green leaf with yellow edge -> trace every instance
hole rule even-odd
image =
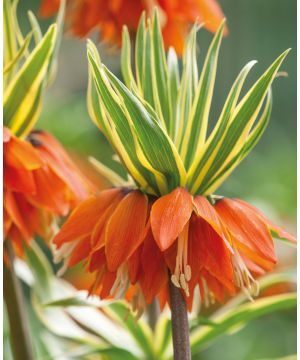
[[[202,188],[207,187],[207,183],[214,177],[221,173],[231,160],[240,152],[244,145],[262,106],[263,102],[280,66],[290,50],[286,50],[277,58],[246,94],[236,107],[231,117],[227,127],[225,136],[222,139],[222,144],[219,146],[218,151],[213,162],[205,174],[204,178],[201,180],[199,173],[200,169],[195,170],[192,177],[190,177],[189,181],[193,193],[199,192],[203,192]]]
[[[104,67],[106,73],[114,87],[115,91],[119,94],[119,98],[123,100],[122,104],[126,109],[135,130],[137,138],[141,147],[145,157],[151,166],[150,172],[152,168],[163,175],[166,181],[165,186],[159,184],[161,194],[172,189],[177,186],[185,186],[186,174],[183,164],[175,147],[168,135],[159,124],[157,118],[153,118],[154,112],[151,115],[137,98],[111,73],[108,69]],[[148,165],[144,164],[146,168]]]
[[[251,132],[248,137],[240,151],[236,155],[223,169],[223,170],[214,177],[205,187],[201,189],[202,192],[207,194],[212,193],[217,189],[239,164],[250,152],[258,142],[268,124],[271,115],[272,103],[272,96],[270,88],[267,98],[265,107],[263,112],[255,127]]]
[[[14,57],[9,63],[5,65],[3,72],[4,76],[5,75],[13,70],[15,66],[18,62],[23,57],[27,50],[31,40],[32,36],[32,32],[28,33],[20,47],[16,53]]]
[[[241,91],[244,83],[251,68],[255,65],[256,61],[251,61],[245,66],[239,74],[234,83],[230,91],[226,100],[220,116],[212,132],[202,148],[197,155],[194,160],[189,170],[188,175],[188,179],[194,179],[196,175],[199,182],[203,178],[216,157],[219,148],[225,135],[225,132],[228,125],[233,112],[235,108]]]
[[[197,58],[196,54],[197,46],[197,37],[198,25],[195,24],[192,29],[186,40],[184,50],[182,61],[183,62],[183,66],[179,88],[177,98],[177,110],[175,122],[175,132],[174,137],[177,148],[179,148],[184,134],[192,104],[195,94],[198,82],[198,77]]]
[[[134,338],[137,343],[143,351],[147,359],[148,358],[153,358],[154,354],[153,334],[150,328],[146,322],[142,320],[135,319],[132,313],[130,308],[123,302],[114,302],[103,308],[104,313],[108,315],[111,319],[115,321],[127,329]]]
[[[113,91],[109,82],[106,76],[103,72],[99,57],[95,58],[96,49],[92,43],[88,41],[88,57],[90,66],[90,70],[98,93],[100,104],[98,108],[103,109],[105,117],[102,120],[97,113],[97,99],[94,99],[94,104],[93,109],[95,117],[95,120],[100,122],[106,119],[110,122],[106,129],[109,133],[108,139],[117,152],[125,167],[139,186],[143,189],[153,193],[156,189],[156,183],[151,173],[142,165],[137,157],[134,135],[124,112],[120,107],[120,101],[117,96]],[[88,101],[93,101],[93,98]],[[151,189],[153,186],[155,190]]]
[[[194,156],[201,148],[205,142],[208,122],[210,108],[212,99],[217,67],[218,55],[225,24],[224,20],[214,37],[209,49],[205,60],[196,92],[188,118],[185,133],[180,149],[180,153],[184,160],[186,168],[189,168]]]
[[[179,72],[178,61],[176,53],[174,49],[171,46],[168,51],[167,61],[168,71],[168,86],[170,105],[170,129],[169,133],[171,138],[174,139],[176,130],[177,105],[177,101],[179,86],[179,77],[180,79]]]
[[[144,65],[145,57],[145,29],[146,31],[145,22],[145,12],[143,12],[140,18],[139,22],[136,36],[135,57],[135,64],[136,74],[137,84],[139,89],[142,94],[143,92]]]
[[[11,62],[15,58],[17,51],[18,46],[18,42],[15,34],[16,8],[11,0],[4,0],[3,5],[3,17],[4,27],[3,25],[4,33],[4,42],[5,46],[4,57],[4,64],[5,66]]]
[[[151,68],[152,80],[153,94],[155,109],[159,117],[165,125],[167,131],[171,134],[170,128],[171,126],[170,107],[170,103],[168,85],[168,76],[167,65],[164,47],[163,40],[159,23],[158,15],[157,10],[155,10],[152,24],[152,28],[150,29],[151,39]]]
[[[190,336],[192,353],[195,354],[207,347],[208,345],[218,337],[227,333],[238,326],[242,325],[252,320],[276,311],[294,309],[297,304],[297,298],[295,293],[291,293],[289,294],[277,295],[259,299],[255,301],[236,307],[221,315],[211,318],[217,326],[202,326],[192,331]]]
[[[18,134],[19,129],[23,126],[24,121],[32,110],[32,105],[35,104],[36,96],[40,90],[40,86],[44,79],[52,52],[53,51],[56,37],[56,25],[51,25],[39,45],[38,44],[26,61],[12,80],[7,87],[4,93],[3,110],[4,125],[10,128],[14,133]],[[39,108],[37,105],[36,109],[38,112]]]
[[[132,72],[131,57],[131,51],[130,36],[128,30],[126,26],[123,27],[122,35],[122,39],[121,60],[121,69],[124,81],[127,87],[130,88],[133,84],[136,86],[135,80]]]

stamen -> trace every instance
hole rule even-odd
[[[66,243],[62,245],[58,250],[54,247],[52,248],[53,256],[53,260],[55,264],[56,264],[60,263],[63,259],[63,264],[61,268],[57,271],[57,276],[60,277],[65,273],[68,268],[69,259],[72,252],[80,240],[70,243]]]
[[[174,285],[179,288],[181,287],[177,277],[175,277],[177,276],[173,274],[171,277],[171,280]]]
[[[252,301],[253,300],[253,296],[257,296],[259,292],[259,286],[257,281],[255,280],[246,266],[237,249],[235,247],[233,256],[234,276],[235,284],[243,291],[248,298],[248,299]]]
[[[187,264],[188,258],[188,229],[189,223],[187,223],[178,238],[177,253],[176,260],[176,264],[174,274],[172,274],[171,279],[172,283],[178,288],[180,288],[184,290],[186,296],[189,297],[189,288],[188,283],[191,279],[191,267]]]
[[[202,281],[204,293],[204,304],[206,308],[208,308],[210,304],[210,296],[208,287],[205,279],[203,278],[201,279]]]
[[[119,299],[123,298],[128,288],[129,284],[129,278],[126,263],[123,263],[118,269],[116,279],[109,293],[117,299]]]

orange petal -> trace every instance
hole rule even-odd
[[[228,248],[232,251],[231,247],[227,238],[225,229],[217,212],[207,199],[206,197],[202,196],[196,196],[193,200],[195,211],[197,215],[198,216],[202,218],[217,232],[219,236],[223,238],[224,242],[227,244]]]
[[[81,261],[87,258],[90,252],[90,239],[91,238],[87,237],[80,240],[79,241],[77,245],[76,245],[71,254],[68,262],[68,266],[71,267],[77,264]]]
[[[148,210],[148,201],[146,195],[137,190],[135,190],[126,195],[120,203],[108,221],[105,231],[105,248],[108,266],[109,271],[116,271],[120,265],[131,256],[143,240],[144,231],[146,223]]]
[[[169,248],[174,242],[183,229],[185,225],[188,221],[191,215],[193,208],[192,196],[183,188],[177,188],[169,194],[161,197],[157,200],[154,203],[151,210],[151,224],[153,235],[159,247],[163,251]]]
[[[90,198],[84,201],[77,206],[68,219],[64,224],[61,229],[59,233],[54,238],[53,242],[59,247],[64,243],[68,242],[85,237],[90,234],[91,234],[94,228],[102,214],[104,212],[114,199],[122,190],[118,189],[113,189],[101,192],[99,196]]]
[[[34,206],[29,202],[27,197],[20,193],[15,193],[14,196],[18,205],[19,210],[22,215],[27,227],[32,234],[36,234],[42,237],[43,239],[48,240],[52,234],[51,223],[53,219],[50,214]]]
[[[231,259],[231,254],[223,240],[206,221],[201,218],[194,218],[190,225],[190,238],[194,237],[194,241],[198,243],[198,252],[200,267],[204,267],[208,271],[222,283],[229,290],[233,290],[233,269]]]
[[[204,23],[204,27],[208,30],[212,32],[216,32],[221,22],[224,18],[224,15],[220,6],[216,0],[197,0],[198,5],[199,7],[199,11],[201,15],[201,19]],[[226,27],[224,32],[225,36],[228,32],[228,30]]]
[[[83,200],[88,196],[89,190],[91,186],[88,181],[81,173],[59,142],[53,137],[49,134],[43,131],[34,131],[30,133],[29,138],[32,142],[41,159],[43,159],[52,170],[70,189],[79,200]]]
[[[103,246],[105,245],[105,224],[106,226],[108,220],[115,210],[117,206],[124,196],[124,193],[121,192],[117,194],[116,195],[111,203],[107,209],[103,212],[93,230],[91,236],[91,242],[92,250],[94,251],[99,249]]]
[[[52,170],[45,166],[45,167],[38,169],[33,172],[36,188],[36,192],[30,196],[30,201],[36,205],[37,207],[41,207],[56,215],[63,216],[67,215],[70,209],[70,202],[68,197],[69,193],[65,185],[57,176]]]
[[[242,205],[253,211],[261,217],[262,219],[267,225],[269,229],[270,230],[276,233],[277,236],[282,239],[285,239],[295,244],[296,244],[297,241],[295,237],[280,227],[278,226],[270,220],[258,209],[252,205],[244,201],[239,199],[234,199]]]
[[[224,301],[224,288],[222,284],[213,276],[207,271],[203,269],[201,272],[201,275],[205,280],[209,289],[214,295],[218,302],[223,303]],[[199,281],[200,285],[200,290],[201,288],[203,293],[202,283],[201,285],[201,280]],[[202,300],[204,297],[205,296],[202,296]]]
[[[104,266],[106,267],[106,263],[105,250],[106,249],[102,248],[96,251],[91,254],[90,253],[89,266],[88,268],[90,272],[94,272],[94,271],[98,270]]]
[[[133,285],[137,282],[140,274],[141,268],[141,256],[143,245],[142,243],[137,249],[131,256],[128,260],[127,264],[130,281]]]
[[[224,199],[218,201],[215,207],[223,222],[226,226],[231,235],[234,242],[237,241],[245,246],[262,258],[266,260],[274,263],[276,262],[276,258],[273,241],[266,224],[262,220],[260,216],[252,210],[244,206],[237,201],[230,199]]]
[[[12,192],[8,190],[4,190],[3,199],[4,204],[4,208],[6,212],[15,226],[16,226],[20,233],[22,237],[22,239],[28,242],[31,240],[32,236],[33,235],[25,222],[21,212],[19,208],[13,193]]]
[[[33,174],[33,171],[28,171],[27,169],[14,167],[4,164],[4,175],[3,173],[4,186],[14,191],[19,192],[26,194],[34,195],[36,192],[36,186]]]
[[[163,254],[158,247],[152,235],[151,231],[149,231],[145,239],[141,258],[143,270],[143,272],[140,278],[140,283],[145,299],[147,303],[151,303],[153,299],[162,289],[168,281],[168,275],[167,268],[164,262]]]
[[[4,152],[4,163],[13,167],[21,168],[29,170],[33,170],[41,167],[43,163],[35,149],[31,144],[26,141],[19,139],[14,136],[11,136],[8,142],[4,142],[3,150]]]
[[[43,0],[41,6],[39,10],[39,14],[44,17],[47,17],[52,16],[59,10],[60,0]]]

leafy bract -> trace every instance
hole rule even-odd
[[[90,68],[88,103],[91,116],[118,154],[127,170],[139,187],[152,194],[162,195],[179,186],[185,186],[193,194],[209,195],[214,192],[253,148],[261,137],[269,121],[272,107],[271,85],[289,51],[285,51],[273,62],[248,91],[240,98],[247,75],[256,62],[251,60],[242,70],[236,79],[229,93],[214,129],[209,134],[210,111],[217,72],[218,59],[225,22],[221,24],[210,45],[201,72],[197,65],[197,32],[200,27],[195,24],[186,40],[183,56],[181,74],[176,52],[171,48],[165,53],[157,11],[151,19],[146,19],[145,13],[141,17],[138,28],[135,47],[135,72],[131,64],[131,46],[128,28],[123,28],[123,44],[121,56],[121,68],[125,85],[103,65],[92,42],[88,42],[88,56]]]
[[[65,1],[61,2],[57,24],[51,25],[45,35],[43,36],[37,20],[32,12],[28,13],[29,20],[32,30],[24,37],[19,28],[17,17],[17,1],[4,0],[4,32],[5,36],[4,63],[4,83],[5,87],[3,101],[3,111],[4,125],[9,128],[15,134],[19,136],[26,136],[36,122],[40,113],[43,91],[48,82],[50,77],[53,77],[57,54],[58,47],[62,33]],[[30,44],[32,39],[34,39],[34,47],[30,51]]]

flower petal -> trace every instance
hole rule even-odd
[[[244,201],[239,199],[234,199],[242,205],[248,208],[258,214],[267,225],[270,231],[271,231],[275,232],[278,237],[282,239],[285,239],[295,244],[297,243],[297,241],[295,237],[280,227],[278,226],[270,220],[258,209],[254,206]]]
[[[68,267],[70,267],[74,266],[80,262],[81,261],[87,258],[90,252],[90,239],[91,238],[87,237],[80,240],[73,250],[70,256],[68,263]]]
[[[217,202],[215,208],[228,229],[232,237],[234,242],[238,242],[248,248],[251,252],[255,253],[260,257],[268,261],[275,263],[276,259],[272,237],[265,222],[262,219],[259,214],[235,200],[225,198]]]
[[[200,268],[204,268],[230,291],[234,290],[233,281],[233,270],[231,258],[231,254],[223,240],[205,220],[201,218],[196,218],[194,217],[190,223],[190,238],[194,237],[194,241],[198,243],[198,249]]]
[[[141,244],[130,257],[127,264],[129,276],[131,284],[133,284],[134,285],[138,280],[141,269],[141,256],[143,245],[144,244]]]
[[[140,278],[140,284],[147,303],[151,303],[154,297],[158,294],[168,281],[168,275],[166,266],[165,266],[163,254],[160,250],[156,243],[154,239],[151,231],[149,231],[145,239],[141,257],[142,265],[144,271]]]
[[[75,195],[78,199],[83,200],[88,196],[89,192],[88,190],[92,188],[88,181],[75,166],[71,160],[69,156],[61,145],[56,139],[49,134],[43,131],[34,131],[30,133],[29,138],[32,142],[41,159],[43,159],[52,170],[70,189]]]
[[[192,196],[183,188],[177,188],[169,194],[161,197],[156,201],[154,203],[151,210],[151,225],[154,237],[160,249],[163,251],[169,248],[174,242],[190,218],[193,208]]]
[[[19,139],[14,136],[11,136],[8,142],[4,142],[3,150],[4,152],[4,162],[6,165],[29,170],[33,170],[38,168],[42,166],[43,162],[40,158],[34,147],[26,141]]]
[[[92,233],[93,229],[103,212],[104,212],[114,199],[122,190],[118,189],[112,189],[105,191],[101,192],[99,196],[90,198],[84,201],[77,206],[68,219],[64,224],[61,229],[59,233],[55,236],[53,242],[59,247],[63,244],[71,241],[85,237]]]
[[[193,200],[194,207],[196,211],[197,216],[201,217],[202,218],[216,231],[219,236],[223,238],[229,249],[233,252],[233,251],[230,245],[226,236],[226,231],[217,212],[214,207],[210,203],[206,197],[202,196],[196,196]]]
[[[21,240],[24,240],[28,242],[31,240],[33,234],[31,232],[24,220],[19,208],[16,200],[13,193],[12,192],[8,190],[4,190],[3,197],[4,204],[4,208],[6,212],[10,218],[13,224],[16,226],[20,233],[23,239]]]
[[[146,196],[142,192],[135,190],[126,195],[120,203],[110,218],[105,229],[105,248],[108,267],[109,271],[115,271],[124,261],[128,259],[141,243],[143,239],[144,231],[146,223],[148,211],[148,201]]]
[[[203,22],[206,29],[212,32],[216,32],[221,22],[224,18],[224,15],[220,6],[216,0],[199,0],[197,1],[199,8],[199,13],[201,17],[201,22]],[[226,27],[224,33],[226,35],[228,31]]]

